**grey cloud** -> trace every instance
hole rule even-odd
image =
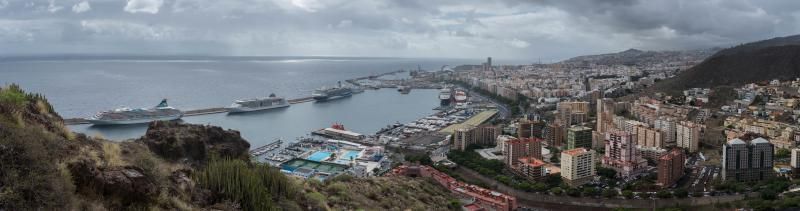
[[[504,57],[520,59],[559,59],[590,53],[602,53],[633,48],[656,50],[727,46],[749,41],[800,33],[796,8],[800,8],[800,1],[782,0],[761,1],[757,0],[592,0],[588,1],[552,0],[529,1],[523,0],[487,1],[475,0],[409,1],[335,0],[326,1],[260,0],[61,0],[54,1],[46,0],[0,0],[0,48],[30,53],[86,53],[199,53],[229,55],[308,55],[387,56]]]

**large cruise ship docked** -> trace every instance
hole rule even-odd
[[[312,97],[317,101],[324,101],[336,99],[346,97],[352,96],[352,90],[350,87],[346,87],[341,85],[340,81],[337,87],[329,88],[323,88],[315,90],[312,93]]]
[[[290,105],[286,99],[281,97],[277,97],[275,94],[271,94],[266,98],[262,98],[244,99],[235,101],[232,105],[226,108],[229,113],[238,113],[256,111],[287,107]]]
[[[138,124],[161,120],[165,121],[176,120],[183,117],[183,112],[168,105],[166,98],[154,108],[139,108],[135,109],[127,108],[121,108],[113,110],[101,112],[88,119],[89,122],[95,125],[110,125],[133,124]]]
[[[443,88],[440,92],[438,97],[439,97],[441,106],[448,106],[452,102],[453,94],[451,89],[447,88]]]

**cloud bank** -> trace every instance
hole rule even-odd
[[[127,0],[0,0],[0,54],[69,54],[73,53],[254,55],[394,56],[411,57],[445,57],[478,58],[489,56],[500,58],[535,60],[557,60],[579,55],[619,51],[631,48],[650,50],[675,50],[730,46],[751,41],[800,33],[799,13],[800,1],[786,0],[613,0],[566,1],[560,0],[527,1],[523,0],[489,1],[471,0],[447,0],[437,1],[415,0],[397,1],[379,0]]]

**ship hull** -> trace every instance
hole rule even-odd
[[[241,113],[259,111],[288,107],[291,105],[287,103],[286,104],[274,105],[270,106],[258,107],[254,108],[248,107],[230,107],[226,109],[228,109],[228,113]]]
[[[440,99],[440,105],[443,106],[449,106],[451,102],[451,100],[449,99]]]
[[[90,123],[94,125],[120,125],[141,124],[148,123],[154,121],[169,121],[181,119],[183,115],[179,115],[177,116],[167,116],[154,118],[140,119],[117,120],[102,120],[92,119],[86,120]]]
[[[352,96],[352,93],[348,93],[346,94],[331,96],[314,96],[313,99],[319,102],[329,101],[339,99],[348,97]]]

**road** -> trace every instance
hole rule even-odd
[[[480,100],[484,101],[488,101],[496,105],[498,110],[498,114],[495,118],[503,119],[504,120],[509,118],[511,114],[511,112],[507,105],[504,104],[496,101],[493,99],[482,95],[476,92],[472,91],[469,92],[469,93],[471,97],[480,99]],[[459,87],[462,88],[464,87]]]

